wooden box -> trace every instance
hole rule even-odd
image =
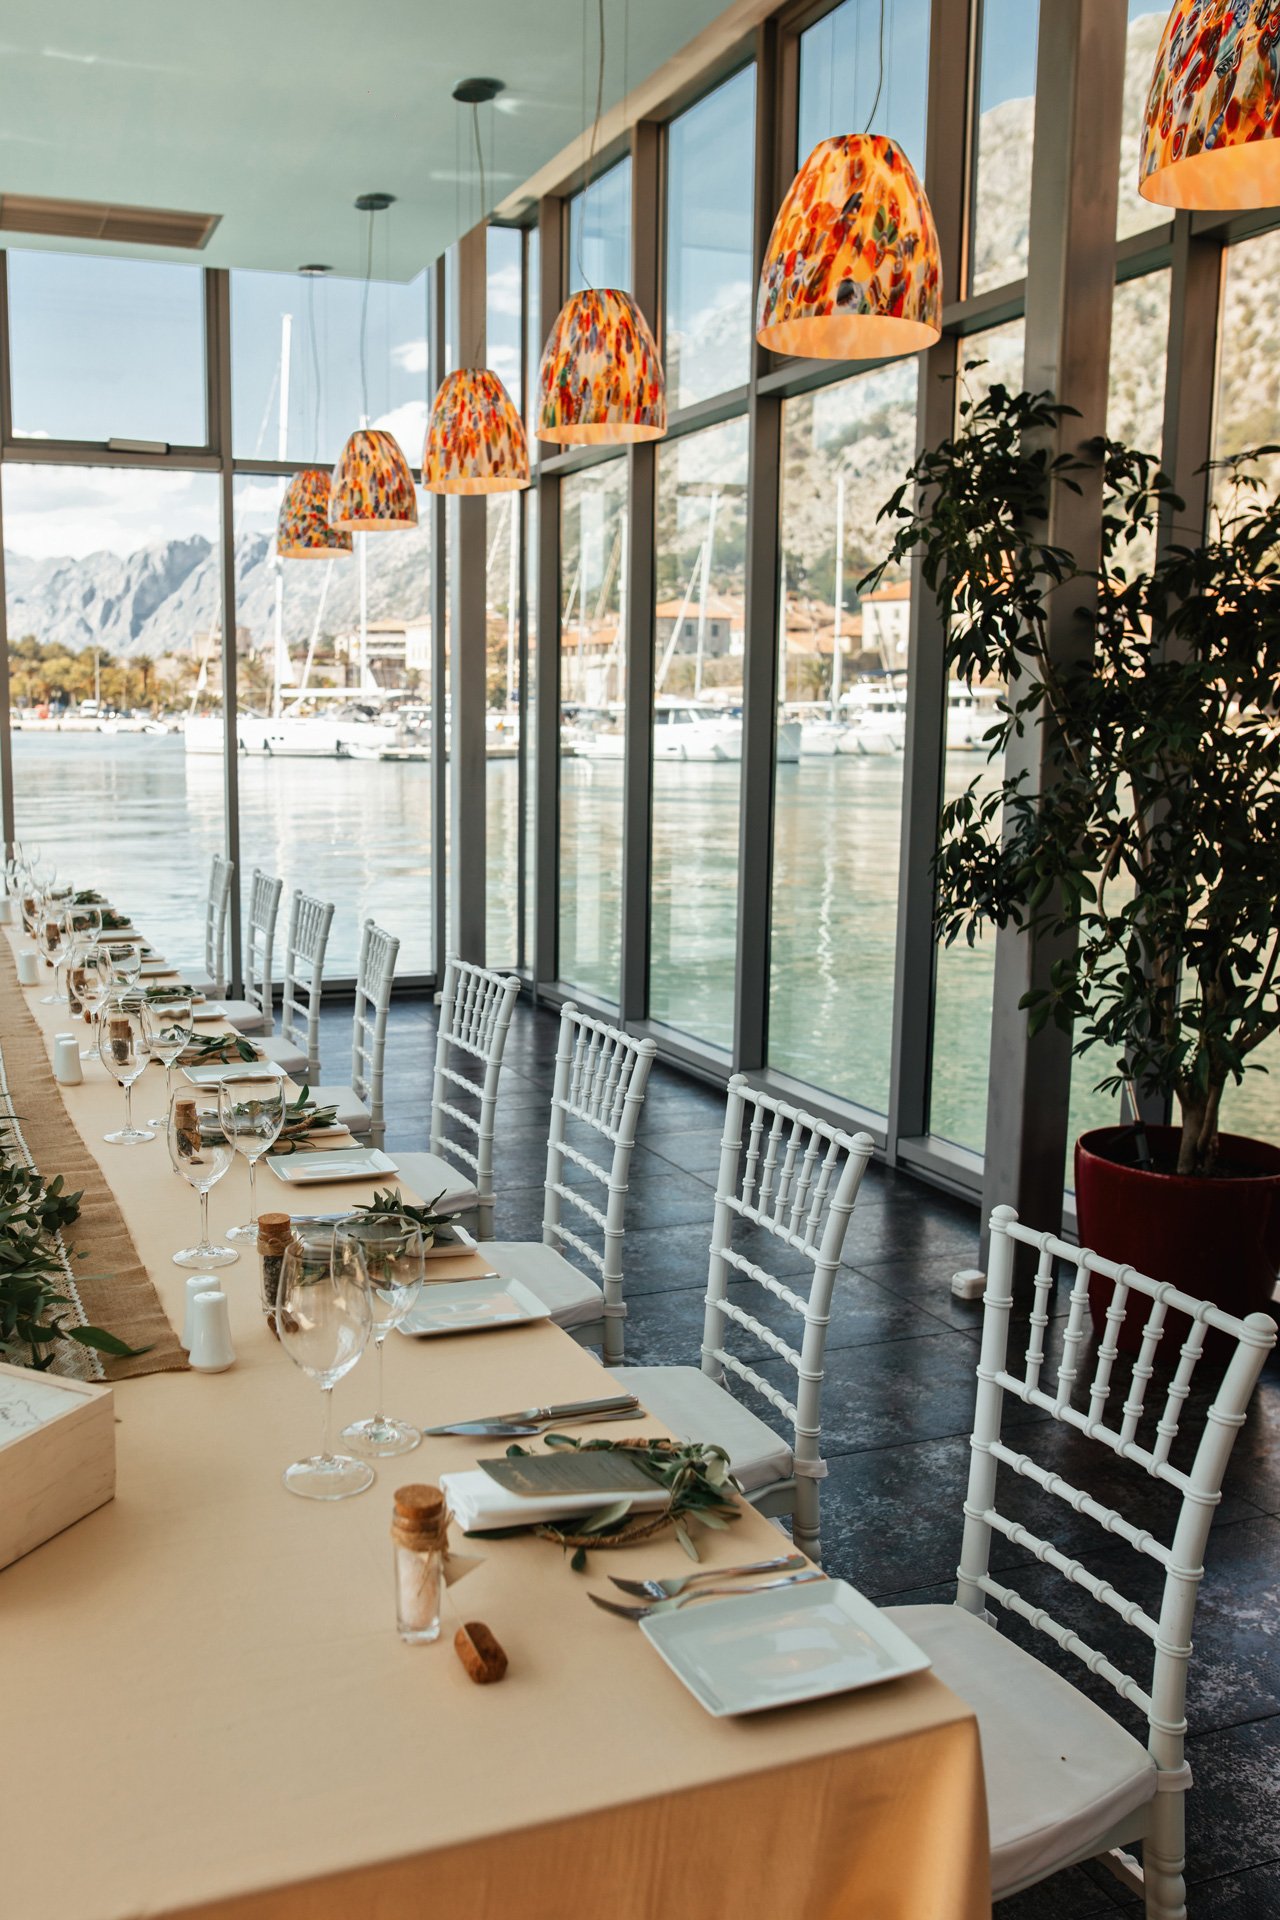
[[[114,1396],[109,1387],[0,1364],[0,1570],[113,1498],[115,1490]]]

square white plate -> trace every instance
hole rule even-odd
[[[167,974],[174,974],[177,970],[174,965],[161,957],[143,961],[140,970],[141,975],[145,977]]]
[[[304,1150],[293,1154],[267,1155],[265,1163],[277,1177],[288,1184],[303,1185],[377,1177],[398,1171],[396,1162],[380,1149],[353,1148],[324,1151]]]
[[[399,1330],[411,1337],[469,1333],[549,1319],[551,1309],[517,1280],[482,1280],[427,1285]]]
[[[234,1061],[185,1066],[182,1070],[186,1078],[195,1086],[216,1086],[228,1079],[242,1079],[251,1081],[276,1080],[285,1078],[281,1069],[271,1061],[248,1062]]]
[[[204,1002],[193,1006],[193,1019],[197,1022],[219,1021],[225,1019],[225,1009],[221,1004]]]
[[[932,1662],[899,1628],[857,1590],[837,1580],[821,1580],[788,1589],[729,1597],[640,1621],[642,1632],[706,1711],[715,1717],[748,1714],[859,1689],[927,1669]]]

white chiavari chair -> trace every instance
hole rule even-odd
[[[752,1504],[767,1515],[792,1515],[795,1544],[812,1557],[819,1558],[819,1482],[827,1471],[821,1455],[821,1394],[832,1297],[849,1220],[874,1144],[867,1133],[851,1136],[750,1086],[740,1074],[730,1080],[715,1204],[700,1371],[688,1366],[625,1367],[614,1375],[680,1437],[724,1446],[735,1476]],[[736,1223],[804,1258],[807,1273],[779,1279],[733,1243]],[[797,1385],[794,1402],[727,1345],[730,1329],[745,1334],[796,1373]],[[737,1282],[760,1288],[798,1320],[797,1346],[728,1291]],[[726,1374],[761,1396],[792,1428],[790,1444],[727,1390]]]
[[[226,992],[229,984],[228,948],[230,895],[234,877],[234,865],[221,855],[214,855],[211,862],[209,888],[206,904],[203,966],[204,978],[193,977],[199,969],[182,969],[192,988],[211,996],[220,996]]]
[[[656,1050],[653,1040],[638,1040],[602,1022],[587,1017],[570,1002],[562,1008],[551,1109],[544,1194],[543,1243],[486,1241],[485,1260],[502,1276],[518,1278],[552,1310],[552,1319],[585,1345],[602,1348],[606,1363],[619,1364],[623,1358],[623,1249],[629,1170],[646,1087]],[[559,1248],[569,1247],[600,1274],[598,1283],[566,1258]],[[589,1151],[591,1134],[608,1144],[606,1165]],[[565,1175],[573,1167],[588,1176],[585,1184],[569,1184]],[[590,1196],[599,1186],[606,1191],[603,1211]]]
[[[272,1034],[274,1029],[274,993],[273,964],[275,933],[283,882],[255,868],[252,875],[248,912],[245,929],[244,974],[245,999],[223,1001],[227,1018],[239,1031],[247,1035]]]
[[[371,918],[364,923],[356,983],[353,1021],[352,1078],[350,1086],[320,1084],[312,1090],[315,1106],[337,1106],[336,1122],[371,1146],[381,1147],[385,1133],[384,1104],[384,1074],[387,1020],[400,939],[377,927]]]
[[[478,1238],[492,1238],[494,1209],[493,1157],[496,1104],[503,1054],[519,986],[516,976],[504,976],[451,956],[446,961],[440,1007],[432,1095],[430,1153],[396,1153],[402,1179],[427,1199],[438,1199],[448,1212],[476,1214]],[[471,1113],[458,1105],[460,1096],[476,1109]]]
[[[335,908],[333,902],[324,902],[297,889],[292,898],[282,987],[281,1036],[260,1041],[263,1051],[296,1082],[315,1086],[320,1080],[320,1018],[325,958]]]
[[[1146,1276],[1019,1224],[1012,1207],[993,1212],[976,1406],[956,1603],[889,1609],[892,1618],[931,1656],[935,1670],[977,1712],[986,1772],[995,1898],[1009,1895],[1075,1863],[1097,1858],[1144,1899],[1148,1920],[1184,1920],[1185,1705],[1192,1622],[1208,1534],[1232,1446],[1276,1331],[1270,1318],[1257,1313],[1242,1321]],[[1148,1609],[1046,1538],[1008,1516],[1001,1503],[1001,1467],[1098,1525],[1108,1547],[1118,1541],[1159,1570],[1159,1598]],[[1075,1631],[989,1570],[993,1535],[1020,1549],[1154,1645],[1150,1684],[1146,1686]],[[1096,1446],[1113,1473],[1117,1461],[1173,1491],[1179,1501],[1168,1544],[1074,1482],[1089,1476],[1073,1467],[1071,1482],[1045,1462],[1046,1446],[1062,1426]],[[997,1630],[988,1602],[1019,1617],[1107,1683],[1146,1720],[1146,1746],[1100,1706]],[[1037,1249],[1039,1260],[1023,1365],[1008,1354],[1016,1244]],[[1197,1439],[1179,1431],[1195,1372],[1209,1335],[1230,1354]],[[1091,1378],[1080,1369],[1089,1328],[1089,1275],[1111,1284],[1112,1294]],[[1141,1348],[1131,1366],[1117,1367],[1119,1329],[1132,1299],[1149,1301]],[[1074,1278],[1056,1368],[1045,1349],[1059,1264]],[[1002,1415],[1007,1397],[1050,1417],[1002,1438]],[[1157,1351],[1167,1380],[1150,1410],[1145,1391],[1157,1373]],[[1123,1851],[1140,1841],[1142,1864]]]

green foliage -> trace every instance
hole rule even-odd
[[[420,1206],[404,1201],[398,1188],[376,1190],[374,1199],[357,1207],[355,1211],[371,1214],[401,1214],[413,1220],[426,1233],[430,1234],[437,1230],[454,1224],[454,1214],[436,1213],[435,1208],[443,1197],[443,1191],[432,1201]]]
[[[75,1324],[73,1302],[63,1292],[64,1277],[54,1237],[78,1218],[81,1194],[66,1194],[61,1175],[46,1183],[39,1173],[16,1162],[7,1134],[0,1129],[0,1361],[46,1371],[53,1366],[59,1341],[68,1340],[116,1357],[131,1357],[138,1351],[102,1329]]]
[[[670,1519],[683,1550],[695,1561],[700,1559],[690,1526],[693,1522],[720,1531],[740,1515],[726,1452],[718,1446],[653,1440],[641,1444],[604,1439],[581,1440],[565,1434],[549,1433],[542,1436],[547,1447],[588,1451],[622,1451],[667,1493],[666,1517]],[[573,1571],[586,1571],[586,1547],[581,1542],[581,1535],[606,1537],[625,1528],[632,1517],[632,1501],[623,1497],[586,1516],[577,1517],[563,1529],[547,1524],[534,1529],[541,1535],[568,1544],[578,1541],[570,1563]],[[508,1457],[528,1456],[533,1450],[514,1444],[505,1449]]]
[[[996,682],[1007,688],[988,736],[990,760],[1005,762],[1000,786],[985,794],[979,778],[943,810],[936,866],[938,936],[948,943],[988,926],[1034,929],[1061,947],[1047,985],[1024,999],[1033,1034],[1052,1022],[1075,1033],[1075,1051],[1101,1048],[1110,1062],[1098,1090],[1115,1092],[1130,1075],[1144,1089],[1176,1097],[1183,1121],[1178,1171],[1210,1174],[1217,1158],[1219,1104],[1226,1086],[1261,1066],[1251,1055],[1280,1025],[1280,727],[1280,508],[1253,471],[1271,446],[1218,463],[1220,508],[1210,538],[1166,544],[1151,562],[1159,514],[1182,509],[1153,457],[1110,440],[1052,458],[1045,443],[1066,412],[1049,397],[993,386],[986,398],[961,402],[962,431],[922,456],[881,514],[895,526],[891,557],[867,581],[915,555],[948,625],[947,664],[961,680]],[[1102,568],[1091,574],[1043,537],[1051,492],[1102,466]],[[1041,793],[1018,768],[1018,741],[1034,726],[1048,729],[1052,776]],[[1067,595],[1075,621],[1074,645],[1049,647],[1050,614]]]

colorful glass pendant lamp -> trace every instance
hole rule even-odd
[[[393,433],[364,425],[351,434],[333,471],[329,515],[332,527],[350,533],[404,529],[417,525],[417,504],[413,477],[407,461]],[[374,216],[391,205],[394,197],[385,193],[367,193],[356,198],[356,207],[368,215],[368,249],[361,319],[361,372],[364,419],[368,421],[367,358],[366,343],[368,299],[372,272]]]
[[[896,141],[867,131],[820,140],[793,181],[776,216],[762,269],[757,304],[757,339],[773,352],[819,359],[878,359],[929,348],[941,334],[942,284],[938,237],[927,195],[912,165]],[[879,78],[867,126],[877,110],[883,86],[885,8],[881,0],[879,35]]]
[[[1175,0],[1158,47],[1147,101],[1140,148],[1139,193],[1148,200],[1172,208],[1198,210],[1258,209],[1280,204],[1280,6],[1248,0]]]
[[[622,444],[655,440],[665,435],[667,424],[665,377],[655,339],[638,305],[629,294],[617,288],[586,288],[572,295],[559,312],[545,345],[540,365],[536,432],[539,438],[559,445]],[[604,4],[598,0],[599,52],[596,105],[584,190],[588,194],[601,112],[605,58]]]
[[[433,405],[422,460],[423,485],[427,491],[447,495],[471,495],[518,491],[530,485],[530,471],[527,442],[523,424],[501,378],[489,368],[469,366],[450,373],[439,386]],[[501,81],[480,78],[459,82],[452,97],[471,109],[479,179],[480,221],[487,215],[483,150],[479,127],[479,106],[493,100],[502,89]]]
[[[352,534],[333,528],[329,522],[331,479],[329,470],[312,466],[296,473],[290,481],[281,504],[277,525],[276,552],[283,559],[331,558],[335,555],[352,552]],[[308,278],[307,298],[309,335],[313,368],[314,402],[313,447],[319,442],[320,368],[314,313],[314,280],[330,270],[325,266],[313,265],[298,270]]]

